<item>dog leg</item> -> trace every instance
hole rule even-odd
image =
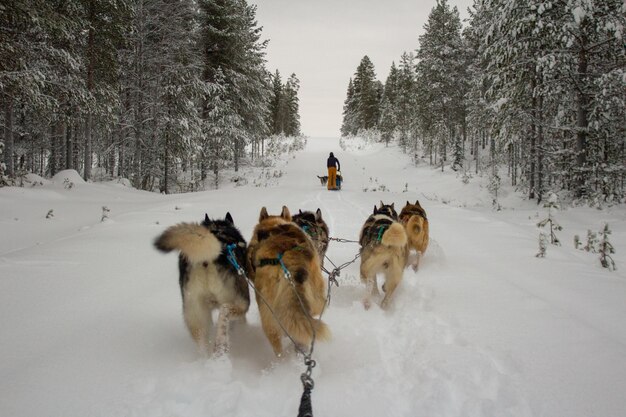
[[[262,327],[264,331],[266,336],[272,347],[276,356],[279,357],[282,355],[282,344],[281,340],[282,336],[282,330],[278,327],[274,317],[268,307],[260,300],[256,300],[259,306],[259,310],[261,321]]]
[[[192,337],[196,343],[200,351],[204,353],[208,353],[209,339],[209,329],[212,325],[212,319],[211,310],[206,306],[196,297],[191,297],[187,295],[183,303],[183,311],[184,319]]]
[[[385,273],[385,283],[384,285],[385,295],[381,303],[381,309],[387,309],[391,301],[392,296],[395,290],[402,278],[403,268],[399,266],[395,261],[389,267]]]
[[[411,251],[410,255],[409,256],[409,263],[414,271],[416,272],[418,271],[419,263],[421,256],[421,252],[417,251]]]
[[[375,274],[365,278],[366,288],[366,294],[363,302],[364,307],[367,311],[371,306],[371,300],[372,296],[379,297],[379,292],[377,286],[377,279]]]
[[[229,333],[229,328],[230,320],[232,313],[232,308],[228,305],[222,305],[220,308],[216,330],[215,353],[217,355],[222,355],[228,352],[230,348]]]

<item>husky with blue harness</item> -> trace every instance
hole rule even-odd
[[[386,277],[382,288],[385,295],[381,302],[381,308],[385,309],[389,306],[393,293],[403,277],[403,272],[408,260],[409,249],[407,236],[403,225],[398,222],[398,217],[393,204],[385,205],[382,200],[379,207],[374,206],[373,214],[369,216],[361,230],[359,239],[361,259],[360,272],[361,280],[366,284],[366,294],[363,302],[366,309],[370,309],[372,296],[378,296],[377,274],[382,273]]]
[[[250,301],[248,284],[237,265],[245,265],[246,242],[235,225],[229,212],[223,220],[211,220],[206,214],[203,223],[182,223],[169,227],[154,242],[155,247],[162,252],[179,251],[179,280],[182,297],[184,319],[191,335],[201,350],[210,353],[212,349],[209,340],[212,330],[212,310],[219,309],[218,322],[215,331],[215,351],[220,354],[229,350],[229,323],[232,317],[244,317],[249,307]]]
[[[319,255],[310,237],[294,222],[287,207],[283,206],[281,215],[269,215],[264,206],[260,213],[259,222],[255,227],[247,252],[248,274],[254,283],[263,331],[277,356],[281,356],[283,352],[282,344],[283,328],[295,342],[302,346],[309,346],[315,333],[315,340],[327,340],[330,336],[330,332],[326,324],[315,317],[322,312],[326,302],[326,285],[322,275]]]

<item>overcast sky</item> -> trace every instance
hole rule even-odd
[[[398,62],[403,51],[414,51],[418,46],[418,38],[431,10],[436,5],[436,0],[248,0],[257,6],[257,22],[263,29],[263,39],[269,39],[267,53],[268,69],[272,71],[279,70],[284,82],[291,73],[295,73],[300,81],[300,109],[302,132],[309,136],[338,136],[342,118],[342,112],[348,83],[363,56],[367,54],[374,64],[377,77],[384,84],[392,61]],[[462,20],[468,17],[467,8],[472,4],[472,0],[449,0],[449,4],[458,8]]]

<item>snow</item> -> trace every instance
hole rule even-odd
[[[581,6],[576,6],[572,11],[573,16],[576,24],[578,25],[582,22],[586,15],[586,13],[585,9]]]
[[[333,236],[355,240],[363,222],[380,199],[401,206],[418,198],[430,217],[431,243],[416,273],[408,268],[389,311],[362,309],[363,286],[358,278],[358,262],[343,270],[324,318],[334,334],[331,342],[316,344],[313,399],[314,416],[525,416],[616,417],[626,414],[626,274],[626,213],[622,205],[601,209],[563,206],[554,213],[563,230],[557,233],[564,246],[548,246],[545,258],[536,258],[539,231],[535,225],[548,211],[503,186],[500,196],[501,211],[492,211],[486,178],[473,177],[467,185],[450,170],[433,169],[421,160],[416,167],[395,148],[352,139],[341,149],[337,139],[311,138],[304,151],[285,157],[265,173],[249,167],[237,174],[251,181],[225,182],[219,190],[177,195],[161,195],[139,191],[115,182],[83,183],[72,170],[23,188],[0,188],[0,357],[0,415],[16,417],[39,416],[151,416],[296,416],[301,392],[302,359],[292,352],[277,361],[262,331],[254,301],[245,323],[233,327],[231,352],[224,358],[207,358],[197,351],[182,322],[176,255],[162,255],[152,248],[152,240],[170,224],[230,214],[248,240],[263,205],[276,214],[285,203],[291,210],[321,208]],[[602,269],[596,254],[574,249],[573,235],[586,236],[587,228],[598,232],[606,221],[611,226],[617,271]],[[324,162],[330,150],[340,159],[345,181],[341,192],[326,191],[315,176],[325,174]],[[356,244],[332,242],[327,255],[336,265],[351,260],[359,249]],[[102,206],[110,208],[109,219],[101,223]],[[65,177],[77,186],[65,187]],[[55,216],[46,220],[50,208]]]

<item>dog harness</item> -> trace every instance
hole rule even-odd
[[[234,253],[234,250],[237,246],[237,244],[233,243],[226,245],[227,257],[227,259],[236,270],[239,275],[243,275],[244,271],[237,261],[236,257]]]
[[[257,267],[269,266],[273,266],[280,265],[286,278],[289,279],[291,278],[291,274],[288,269],[284,263],[282,259],[285,252],[278,254],[276,258],[263,258],[258,261]],[[303,250],[304,248],[300,246],[294,246],[291,250]]]

